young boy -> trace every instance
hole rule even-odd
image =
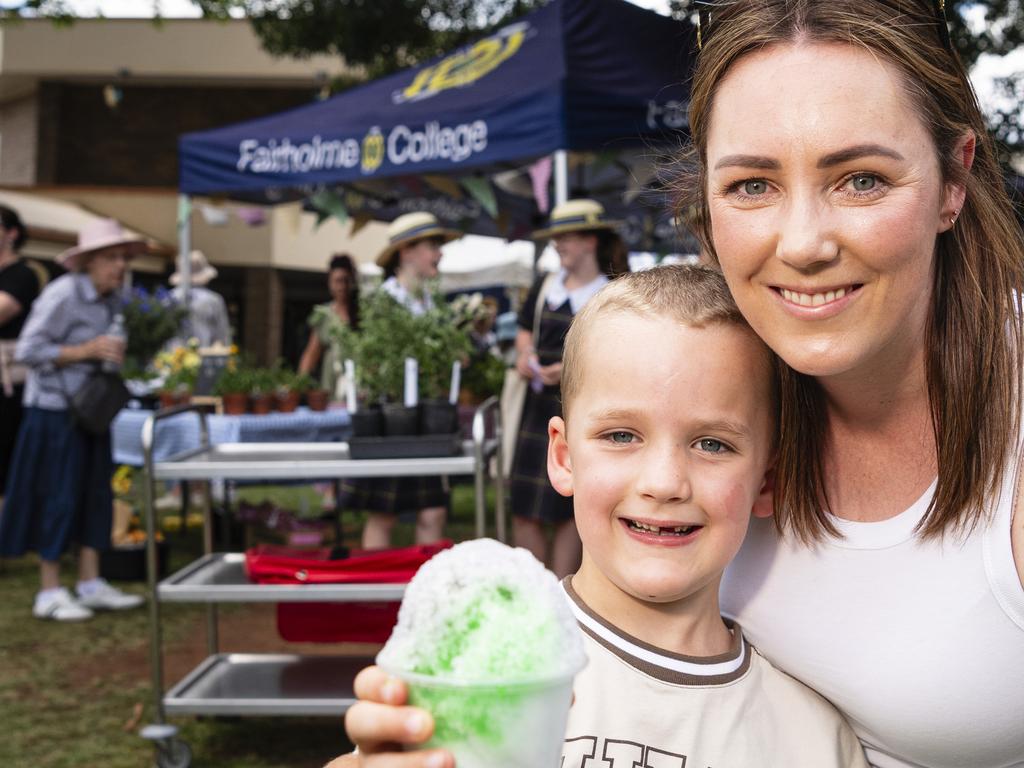
[[[562,383],[563,416],[549,423],[549,479],[557,491],[572,498],[584,555],[578,573],[562,582],[585,635],[589,664],[576,678],[561,768],[598,766],[668,768],[748,768],[758,765],[816,768],[867,765],[855,734],[826,700],[770,665],[744,639],[739,627],[721,618],[717,596],[723,571],[740,548],[751,515],[771,515],[770,469],[773,457],[776,408],[772,354],[743,321],[720,275],[708,268],[671,266],[623,276],[606,286],[575,318],[565,344]]]
[[[708,268],[672,266],[621,276],[604,287],[574,319],[565,343],[562,378],[562,416],[549,422],[548,471],[553,487],[571,497],[584,553],[579,571],[562,582],[584,634],[589,663],[575,680],[561,768],[868,768],[852,729],[825,699],[775,668],[744,640],[740,628],[719,615],[718,591],[723,572],[740,547],[751,515],[771,515],[770,470],[773,458],[777,403],[772,354],[742,319],[720,274]],[[422,753],[422,761],[385,762],[389,741],[418,741],[430,734],[427,719],[397,708],[363,703],[359,716],[345,722],[351,736],[362,744],[364,755],[378,754],[376,765],[449,767],[451,758],[440,752]],[[402,695],[379,688],[380,674],[370,669],[355,686],[379,701],[401,702]],[[345,758],[327,768],[365,764]]]

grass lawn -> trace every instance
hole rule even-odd
[[[116,614],[105,613],[79,625],[34,620],[30,606],[38,586],[38,566],[34,555],[0,563],[0,768],[144,768],[153,764],[153,748],[136,734],[139,727],[150,722],[152,693],[150,683],[148,614],[146,609]],[[192,749],[195,768],[320,768],[328,759],[351,748],[345,738],[341,718],[213,718],[171,717]],[[198,605],[162,604],[167,688],[205,656],[205,611]],[[229,604],[220,607],[221,651],[295,651],[276,636],[274,606]],[[309,489],[293,486],[266,490],[250,487],[238,492],[235,499],[256,503],[269,496],[279,506],[297,511],[310,508]],[[448,535],[458,541],[473,536],[473,485],[455,486]],[[199,530],[169,533],[172,570],[189,563],[201,550]],[[303,647],[301,651],[372,654],[376,647],[364,645]],[[344,531],[347,545],[357,544],[362,518],[346,513]],[[395,544],[411,541],[411,525],[400,525]],[[63,572],[65,585],[73,583],[73,563],[68,559]],[[143,593],[143,583],[119,584],[126,590]]]

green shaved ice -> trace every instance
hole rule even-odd
[[[445,621],[443,629],[431,644],[417,644],[413,672],[433,676],[451,676],[463,680],[523,680],[543,675],[550,669],[553,659],[557,659],[558,623],[544,604],[537,604],[518,591],[503,584],[478,594],[473,602],[466,604],[461,612]]]

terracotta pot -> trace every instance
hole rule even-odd
[[[251,412],[254,414],[267,414],[271,412],[274,404],[274,396],[271,394],[260,394],[251,396]]]
[[[190,399],[190,392],[161,391],[158,393],[160,408],[170,408],[179,405],[188,403]]]
[[[223,413],[231,415],[238,415],[246,413],[248,402],[248,395],[245,393],[227,393],[222,396]]]
[[[306,392],[306,401],[309,408],[313,411],[325,411],[329,401],[329,394],[327,390],[323,389],[314,389]]]
[[[284,393],[276,393],[275,398],[278,412],[287,413],[294,412],[300,403],[301,397],[301,393],[296,391],[288,391]]]

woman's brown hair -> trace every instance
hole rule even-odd
[[[690,108],[691,144],[684,153],[677,209],[686,213],[705,251],[717,262],[706,194],[706,147],[716,90],[732,66],[747,54],[774,45],[801,42],[841,43],[860,47],[901,72],[906,91],[933,140],[944,182],[965,185],[967,197],[954,227],[937,238],[929,325],[926,332],[926,376],[938,465],[937,488],[918,530],[925,537],[936,537],[951,529],[969,529],[986,515],[986,502],[998,489],[1017,440],[1021,402],[1022,318],[1019,304],[1024,274],[1024,249],[986,127],[963,65],[943,41],[935,4],[926,0],[735,0],[713,4],[692,86]],[[809,543],[826,533],[839,535],[824,511],[829,508],[825,482],[826,412],[824,396],[817,381],[782,364],[780,368],[781,430],[775,489],[776,521]],[[964,135],[971,133],[977,138],[973,168],[968,175],[955,150]]]

